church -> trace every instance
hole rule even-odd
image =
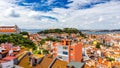
[[[12,26],[0,26],[0,34],[15,34],[20,33],[20,30],[18,26],[16,25]]]

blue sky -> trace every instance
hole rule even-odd
[[[63,8],[68,9],[71,7],[67,5],[74,3],[73,2],[75,1],[65,0],[19,0],[19,2],[14,3],[20,6],[24,6],[36,11],[41,11],[45,12],[52,11],[52,9],[57,8]],[[84,3],[85,4],[79,4],[78,2],[78,9],[87,9],[91,8],[95,5],[103,3],[110,2],[110,0],[97,0],[99,1],[93,0],[93,3],[92,1]]]
[[[35,11],[43,11],[44,12],[52,11],[53,8],[65,8],[65,9],[68,9],[70,7],[66,5],[72,3],[73,1],[68,1],[68,0],[51,0],[50,2],[49,0],[22,0],[22,1],[16,2],[17,5],[19,5],[19,6],[26,6],[32,9],[32,10],[35,10]],[[34,3],[34,6],[33,3]],[[33,6],[33,7],[32,6]],[[32,8],[31,7],[32,7]]]
[[[120,4],[120,0],[0,0],[0,20],[0,25],[12,25],[17,24],[20,28],[35,29],[41,29],[58,28],[66,28],[66,27],[82,29],[120,29],[120,8],[119,10]]]

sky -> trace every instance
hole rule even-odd
[[[86,29],[120,29],[120,0],[0,0],[0,25],[17,25],[21,28],[28,29],[45,29],[62,28],[69,28]]]

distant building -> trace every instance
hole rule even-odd
[[[53,48],[52,46],[53,50],[53,56],[56,57],[61,60],[69,62],[80,62],[82,59],[82,44],[80,43],[74,43],[72,44],[70,40],[62,40],[60,44],[55,43],[57,44],[53,44]]]
[[[0,26],[0,34],[9,34],[14,33],[12,34],[20,33],[20,30],[18,26],[16,25],[12,26]]]

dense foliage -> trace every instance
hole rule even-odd
[[[27,32],[20,32],[20,34],[25,35],[29,35],[29,33]]]
[[[44,44],[46,40],[44,39],[43,38],[40,42],[41,46],[42,45]]]
[[[44,34],[53,33],[60,33],[64,32],[60,29],[50,29],[46,30],[38,32],[39,34],[44,33]]]
[[[27,38],[24,38],[22,34],[11,34],[9,35],[4,34],[0,35],[0,44],[3,43],[7,43],[5,42],[12,43],[15,45],[23,46],[27,48],[31,48],[35,49],[35,45],[32,41]]]
[[[51,41],[56,42],[61,41],[59,39],[51,37],[47,37],[49,38],[42,39],[40,42],[41,46],[42,45],[46,42],[44,41]]]
[[[49,51],[44,49],[39,49],[41,50],[36,50],[32,52],[35,54],[45,54],[43,55],[48,54],[49,54]]]
[[[59,39],[51,37],[49,37],[44,40],[49,41],[57,42],[60,41]]]
[[[85,37],[85,33],[84,35],[82,32],[75,28],[66,28],[62,29],[50,29],[38,32],[38,34],[43,34],[56,33],[60,33],[58,34],[65,33],[72,34],[73,33],[77,34],[78,33],[81,35],[79,36]]]
[[[47,34],[48,33],[79,33],[80,31],[74,28],[65,28],[63,29],[50,29],[38,32],[38,33],[42,34],[41,33]]]
[[[101,48],[100,45],[103,45],[101,43],[97,43],[96,46],[96,48]]]
[[[115,59],[110,57],[107,57],[107,60],[110,61],[115,61]]]

